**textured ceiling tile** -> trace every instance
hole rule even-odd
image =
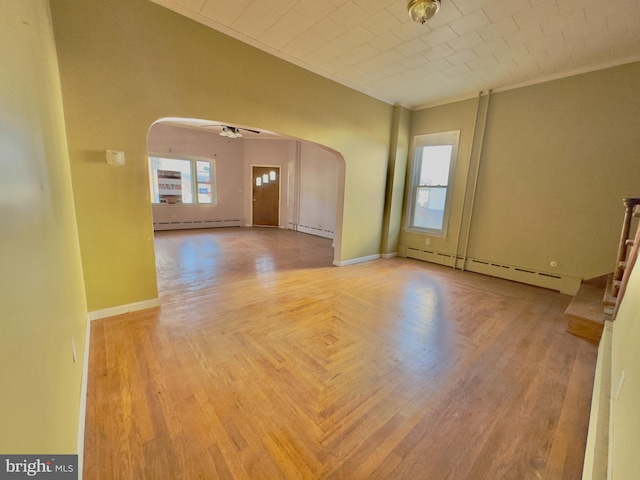
[[[407,105],[421,105],[453,99],[483,89],[538,81],[553,75],[561,75],[640,58],[640,0],[577,0],[444,0],[440,12],[424,26],[411,21],[407,13],[406,0],[150,0],[201,23],[275,54],[365,93]]]
[[[452,65],[446,58],[442,58],[435,61],[429,62],[422,67],[428,72],[435,72],[443,70],[452,67]]]
[[[392,33],[390,32],[385,33],[385,34],[378,36],[368,43],[373,46],[380,51],[385,51],[394,48],[402,43],[402,40]]]
[[[520,44],[517,48],[509,48],[508,50],[504,50],[499,52],[494,52],[494,56],[501,62],[513,60],[519,57],[529,55],[529,52],[524,44]]]
[[[263,34],[258,37],[258,40],[269,46],[274,48],[281,49],[295,39],[299,35],[295,32],[292,32],[284,28],[278,28],[276,23],[271,27],[266,30]]]
[[[457,52],[482,44],[484,41],[476,31],[473,31],[466,34],[447,42],[450,47]]]
[[[337,7],[326,1],[308,0],[301,0],[294,6],[293,10],[301,14],[306,16],[316,22],[334,12]]]
[[[194,12],[199,12],[205,4],[207,0],[173,0],[176,4]]]
[[[326,41],[329,41],[334,39],[344,32],[346,29],[341,26],[331,19],[327,17],[325,17],[308,30]]]
[[[302,58],[319,48],[326,43],[324,39],[310,32],[304,32],[293,41],[286,45],[282,48],[283,52],[295,58]]]
[[[396,47],[396,50],[403,54],[405,56],[411,56],[422,52],[428,49],[428,47],[420,38],[416,38],[410,41],[405,42]]]
[[[362,26],[366,28],[374,34],[376,35],[380,35],[398,26],[402,25],[398,19],[385,10],[384,10],[373,15],[362,22]]]
[[[330,14],[329,17],[344,28],[351,28],[365,20],[369,15],[364,10],[354,3],[350,2],[347,2]]]
[[[542,50],[546,50],[564,42],[564,38],[561,32],[555,32],[555,33],[541,37],[528,40],[524,42],[528,50],[532,53],[534,53]]]
[[[640,30],[639,24],[640,20],[640,11],[631,9],[619,12],[617,12],[607,17],[607,30],[610,32],[628,32],[637,34]]]
[[[325,63],[329,63],[342,54],[346,53],[344,50],[340,49],[338,43],[334,41],[326,43],[303,58],[308,63],[315,66],[322,67]]]
[[[200,12],[202,15],[226,26],[231,26],[245,10],[251,2],[251,0],[209,0],[202,8]]]
[[[530,8],[531,6],[528,0],[496,0],[489,3],[482,8],[492,22],[496,22],[500,20],[513,15],[514,14]]]
[[[463,35],[467,33],[478,29],[491,23],[490,19],[487,16],[484,11],[480,9],[475,11],[449,23],[449,26],[459,35]]]
[[[435,60],[446,57],[455,53],[453,49],[446,44],[444,44],[431,48],[421,54],[430,60]]]
[[[535,40],[545,35],[539,25],[534,25],[532,27],[514,32],[508,34],[504,37],[507,44],[513,48],[528,41]]]
[[[374,59],[386,65],[390,66],[396,63],[405,58],[402,54],[395,49],[394,49],[379,53]]]
[[[425,43],[431,47],[434,47],[447,42],[454,39],[458,37],[458,36],[449,26],[445,25],[424,35],[420,37]]]
[[[254,3],[251,7],[245,10],[240,16],[230,27],[235,30],[253,38],[257,38],[279,19],[278,15],[267,8],[261,5]]]
[[[409,21],[394,27],[391,31],[400,38],[405,41],[408,41],[418,37],[421,37],[432,30],[427,26],[418,24],[412,21]]]
[[[380,53],[377,49],[369,44],[363,44],[355,47],[349,52],[355,57],[362,61],[371,58]]]
[[[325,70],[331,73],[338,73],[350,67],[359,63],[359,60],[347,53],[339,56],[334,59],[325,65]]]
[[[367,75],[375,71],[381,70],[381,68],[384,64],[374,57],[374,58],[369,59],[360,63],[356,66],[351,68],[356,68],[360,71]]]
[[[476,53],[473,50],[469,49],[464,51],[453,54],[446,57],[448,61],[454,65],[454,66],[468,61],[478,57]]]
[[[493,66],[499,63],[497,59],[492,55],[481,57],[467,61],[466,64],[469,68],[473,70],[477,70],[491,66]]]
[[[583,7],[570,12],[553,17],[548,18],[542,21],[540,24],[545,34],[549,34],[569,30],[575,30],[584,29],[586,26],[586,15]]]
[[[497,22],[487,26],[478,29],[478,32],[485,41],[489,41],[499,37],[503,37],[508,34],[517,31],[518,27],[514,21],[512,17],[507,17]]]
[[[338,36],[336,40],[340,42],[349,50],[359,45],[365,44],[376,38],[371,32],[367,30],[363,27],[358,25],[351,29]]]
[[[509,49],[510,48],[504,40],[504,38],[500,37],[473,47],[473,49],[479,56],[483,56],[490,55],[497,52],[501,52]]]
[[[535,25],[539,25],[549,20],[549,17],[559,15],[559,11],[556,4],[554,2],[553,6],[548,7],[544,6],[537,6],[527,10],[514,14],[513,17],[516,23],[521,30]]]
[[[490,2],[492,0],[449,0],[454,3],[460,12],[465,15],[480,9]]]
[[[471,71],[469,67],[464,63],[463,63],[456,65],[446,69],[445,69],[440,72],[449,77],[456,77],[465,73],[467,73]]]
[[[272,29],[284,29],[295,34],[300,34],[306,31],[313,26],[315,22],[309,17],[294,10],[291,10],[284,15],[270,28]]]
[[[390,5],[394,3],[397,0],[353,0],[356,4],[370,15],[381,11],[385,9]]]
[[[283,15],[296,5],[297,0],[255,0],[255,3],[260,4],[264,6],[270,10],[279,14],[279,15]]]

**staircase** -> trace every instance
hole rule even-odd
[[[603,299],[607,288],[607,281],[612,275],[599,277],[584,281],[565,312],[565,314],[568,318],[567,332],[582,338],[592,343],[597,345],[601,338],[604,327],[604,322],[607,317],[603,303]]]
[[[628,275],[637,258],[640,245],[640,221],[636,234],[631,238],[633,219],[640,217],[639,204],[640,206],[640,198],[628,198],[623,200],[625,208],[625,213],[618,251],[615,271],[610,275],[584,281],[576,295],[565,312],[568,318],[567,331],[590,342],[595,344],[599,343],[606,320],[614,320],[617,309],[624,294]]]

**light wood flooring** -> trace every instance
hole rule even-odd
[[[158,233],[155,237],[161,307],[92,322],[84,480],[153,479],[401,479],[417,480],[580,479],[585,444],[597,347],[565,332],[564,312],[571,298],[559,293],[408,259],[396,258],[334,268],[330,240],[278,229],[231,228],[214,230]]]

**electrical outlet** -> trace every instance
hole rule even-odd
[[[73,335],[71,341],[72,346],[72,350],[73,362],[76,363],[77,361],[77,355],[75,342],[75,338]]]
[[[425,241],[425,245],[429,246],[430,244],[431,239],[430,238],[426,238]]]

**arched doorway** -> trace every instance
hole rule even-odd
[[[147,143],[149,156],[156,165],[150,169],[154,230],[168,230],[253,225],[253,186],[255,182],[252,173],[253,166],[267,165],[279,169],[279,204],[278,227],[289,229],[333,239],[334,264],[338,264],[340,258],[344,194],[345,161],[340,153],[321,145],[258,128],[207,120],[178,118],[164,118],[155,122],[149,129]],[[153,187],[158,188],[158,170],[166,175],[164,166],[170,160],[183,160],[185,167],[182,179],[191,182],[192,195],[178,202],[176,196],[173,200],[159,199],[159,191],[153,197]],[[183,207],[188,200],[188,208]]]

